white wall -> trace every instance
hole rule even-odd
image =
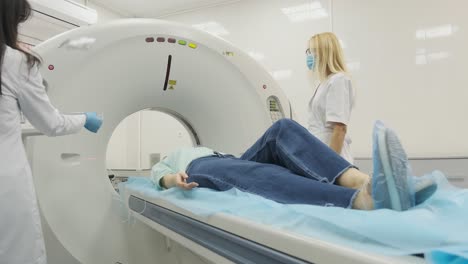
[[[91,8],[96,10],[98,13],[98,24],[108,22],[117,19],[123,18],[124,16],[116,11],[112,10],[97,3],[93,2],[88,2],[87,6]],[[86,1],[84,0],[73,0],[76,2],[81,4],[86,5]]]
[[[192,140],[191,136],[185,127],[177,120],[170,115],[154,111],[145,111],[141,113],[141,168],[151,168],[150,159],[150,153],[160,153],[160,158],[163,158],[172,152],[182,147],[188,147],[196,145]]]
[[[385,120],[398,131],[411,156],[468,156],[468,141],[465,140],[468,128],[468,108],[466,104],[468,97],[468,77],[467,70],[468,52],[466,48],[468,41],[468,18],[465,11],[468,10],[468,2],[463,0],[416,0],[408,1],[402,0],[390,1],[360,0],[356,1],[334,0],[333,22],[334,30],[343,40],[347,47],[347,55],[359,61],[360,69],[354,75],[358,90],[358,102],[352,125],[352,133],[355,140],[355,150],[357,155],[368,155],[370,149],[371,121],[379,118]]]
[[[356,156],[367,157],[371,155],[371,130],[374,119],[382,119],[397,130],[411,156],[468,156],[468,141],[464,139],[468,126],[466,122],[468,114],[465,104],[468,99],[468,74],[464,73],[468,56],[466,49],[468,18],[464,13],[468,8],[468,2],[463,0],[412,0],[324,0],[320,1],[302,0],[255,0],[214,7],[162,18],[191,25],[215,22],[223,28],[211,28],[223,37],[246,51],[251,52],[268,71],[272,72],[292,102],[300,122],[304,124],[307,116],[306,105],[312,94],[314,88],[306,70],[304,50],[311,35],[324,31],[335,31],[343,41],[347,59],[351,68],[358,94],[357,104],[349,131],[354,139],[353,149]],[[450,30],[454,33],[445,37],[430,37]],[[420,39],[425,33],[426,41]],[[317,9],[319,4],[324,10]]]
[[[150,159],[150,154],[154,153],[159,154],[161,159],[173,151],[183,147],[194,146],[191,136],[184,126],[178,120],[167,114],[157,111],[145,110],[132,114],[121,122],[114,131],[108,144],[107,153],[107,169],[139,170],[151,168]]]

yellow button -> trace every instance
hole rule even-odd
[[[193,43],[190,43],[189,46],[190,48],[195,49],[197,48],[197,45]]]

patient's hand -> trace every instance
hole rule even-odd
[[[186,190],[190,190],[196,187],[198,187],[198,183],[192,182],[187,184],[187,180],[189,176],[184,172],[180,172],[175,174],[170,174],[163,177],[163,184],[165,188],[179,187],[180,188]]]

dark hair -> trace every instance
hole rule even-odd
[[[19,24],[24,22],[28,19],[32,12],[31,7],[27,0],[0,0],[0,96],[2,93],[1,89],[2,71],[3,61],[7,46],[14,49],[18,50],[22,52],[26,55],[29,66],[32,67],[37,63],[39,63],[39,59],[31,54],[21,49],[18,44],[18,28]]]

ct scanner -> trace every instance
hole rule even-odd
[[[182,121],[191,132],[196,143],[229,153],[240,154],[275,120],[292,117],[292,111],[286,96],[267,72],[245,53],[223,40],[183,25],[155,20],[124,20],[107,24],[78,29],[56,37],[34,49],[44,59],[42,73],[49,86],[48,92],[53,103],[64,112],[94,111],[104,115],[105,122],[99,133],[95,135],[84,131],[77,135],[50,139],[25,130],[34,178],[43,219],[63,248],[80,263],[100,264],[129,263],[367,263],[416,263],[423,260],[411,257],[387,257],[352,250],[311,238],[292,234],[222,214],[203,219],[178,208],[163,200],[148,200],[141,194],[128,194],[124,203],[132,210],[136,220],[131,225],[122,221],[119,198],[109,182],[106,172],[106,148],[113,131],[124,118],[139,110],[153,108],[170,114]],[[63,44],[79,38],[96,39],[88,49],[72,49]]]

